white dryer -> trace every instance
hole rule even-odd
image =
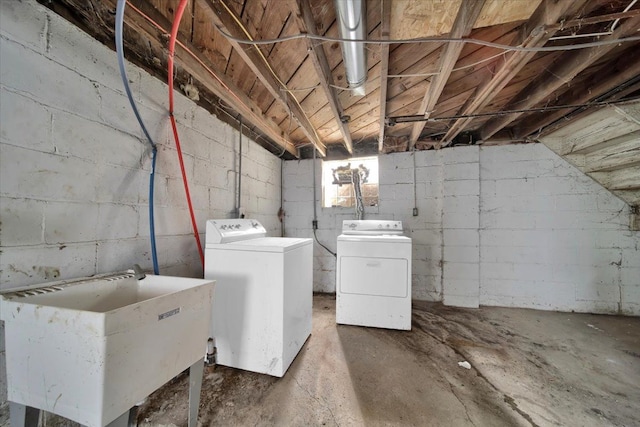
[[[336,295],[336,323],[342,324],[405,330],[411,330],[411,274],[412,250],[411,239],[403,235],[401,221],[360,220],[344,220],[342,233],[337,240]]]
[[[307,238],[292,238],[266,237],[266,230],[258,221],[249,219],[207,220],[205,260],[205,278],[214,278],[217,282],[213,297],[212,314],[212,332],[217,350],[217,364],[282,377],[311,333],[312,299],[312,240]]]

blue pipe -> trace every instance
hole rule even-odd
[[[150,235],[151,246],[154,274],[159,275],[159,270],[157,256],[154,216],[154,182],[157,152],[157,147],[150,135],[140,115],[132,95],[126,71],[124,59],[123,38],[123,33],[124,13],[126,4],[126,0],[118,0],[116,12],[116,49],[120,73],[125,89],[128,98],[135,115],[152,149],[152,164],[150,176],[149,193],[149,213]]]
[[[159,274],[159,269],[157,256],[156,243],[155,229],[154,218],[154,183],[155,171],[157,155],[157,147],[153,145],[152,154],[152,167],[150,176],[149,193],[149,214],[150,234],[152,254],[153,267],[155,276]]]

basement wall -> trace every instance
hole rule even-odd
[[[599,184],[541,144],[523,146],[485,147],[480,150],[480,182],[481,190],[480,213],[480,271],[481,277],[480,304],[553,310],[640,315],[640,232],[630,230],[630,207]]]
[[[365,208],[365,218],[402,220],[406,234],[413,239],[413,297],[420,300],[441,301],[448,305],[471,307],[486,305],[531,308],[535,309],[640,315],[640,233],[629,230],[630,209],[626,204],[541,144],[492,147],[460,147],[415,153],[419,217],[413,217],[413,153],[383,154],[379,158],[380,202],[377,208]],[[284,186],[285,232],[287,236],[312,237],[311,224],[313,213],[312,160],[284,162]],[[354,219],[354,209],[321,207],[318,201],[317,208],[319,224],[318,239],[334,251],[343,219]],[[314,248],[314,291],[335,292],[335,259],[317,244]],[[319,199],[321,160],[316,167]]]
[[[60,17],[33,1],[1,1],[0,9],[0,289],[124,270],[138,263],[146,270],[152,271],[148,220],[150,152],[126,97],[117,66],[116,54]],[[159,145],[155,186],[155,221],[160,274],[202,278],[203,272],[192,232],[179,165],[167,115],[167,86],[138,67],[128,65],[128,75],[139,108],[148,128]],[[227,218],[236,216],[239,133],[177,92],[175,108],[192,198],[201,239],[204,245],[206,219]],[[279,236],[282,228],[276,214],[280,204],[281,160],[243,136],[242,183],[242,204],[247,216],[261,221],[270,235]],[[0,404],[6,400],[3,328],[0,328]]]
[[[402,221],[406,234],[413,238],[413,299],[441,301],[442,217],[442,159],[439,151],[418,151],[416,155],[416,185],[417,205],[420,215],[416,217],[411,216],[414,206],[413,169],[413,153],[399,153],[379,157],[379,205],[375,207],[365,207],[365,219],[393,219]],[[289,237],[313,237],[312,225],[313,215],[313,160],[294,160],[285,162],[283,173],[283,191],[285,215],[285,235]],[[335,253],[337,238],[341,231],[342,221],[355,218],[355,208],[321,208],[321,183],[322,161],[318,159],[316,163],[317,200],[316,207],[318,221],[317,240]],[[335,257],[314,241],[314,291],[335,293]]]

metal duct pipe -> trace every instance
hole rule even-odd
[[[365,0],[334,0],[339,30],[340,37],[344,39],[363,40],[367,38],[366,29],[366,11]],[[342,42],[342,46],[343,58],[346,71],[346,75],[349,87],[353,89],[356,95],[365,96],[365,89],[364,85],[367,77],[367,63],[364,44],[355,42]]]

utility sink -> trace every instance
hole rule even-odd
[[[208,280],[148,275],[140,281],[130,272],[52,283],[33,287],[4,291],[0,299],[0,319],[5,320],[5,330],[8,400],[19,405],[46,410],[88,426],[106,426],[176,375],[203,359],[209,334],[214,281]]]

